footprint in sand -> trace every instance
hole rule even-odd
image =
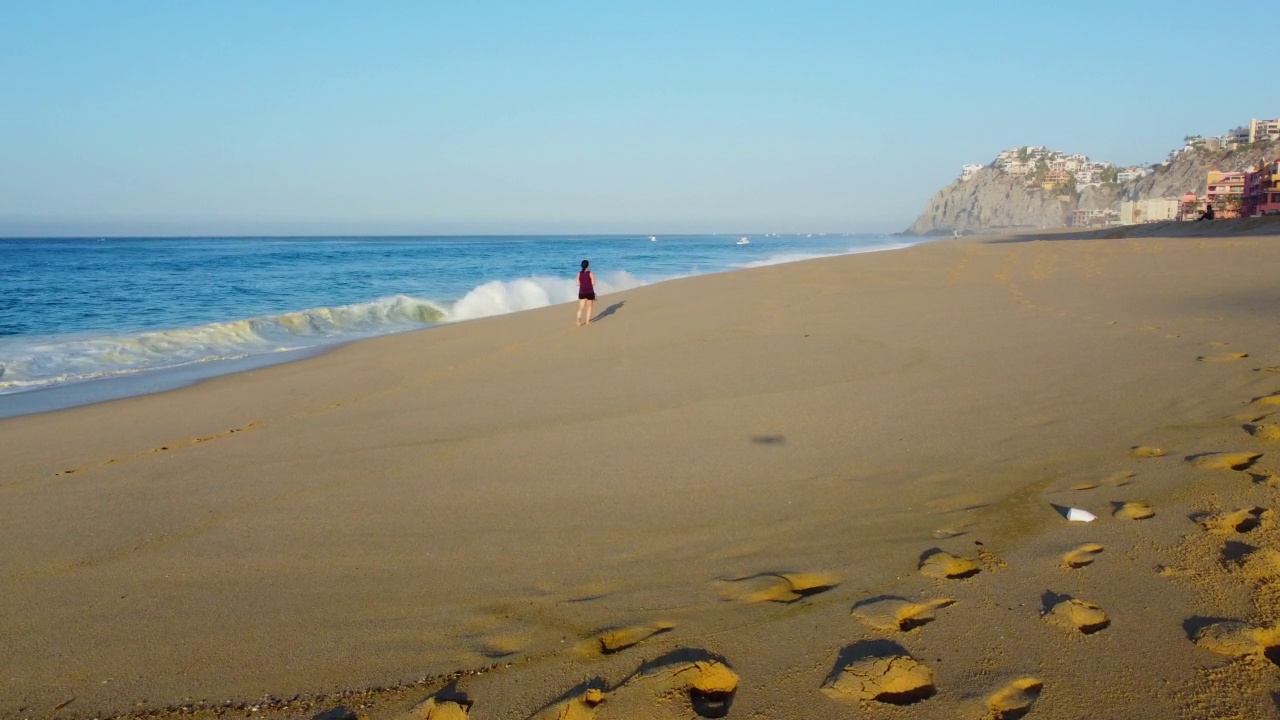
[[[652,636],[672,630],[675,626],[673,622],[660,621],[645,625],[634,625],[606,630],[580,643],[575,649],[575,654],[581,659],[592,659],[618,652],[636,645]]]
[[[529,720],[590,720],[596,716],[598,706],[605,701],[605,694],[599,687],[586,687],[582,689],[572,691],[530,716]]]
[[[1199,356],[1196,360],[1203,362],[1228,362],[1243,359],[1248,357],[1248,353],[1241,353],[1238,352],[1219,355],[1209,356]]]
[[[1049,623],[1066,630],[1076,630],[1084,634],[1092,634],[1102,630],[1109,626],[1110,620],[1103,610],[1094,604],[1066,596],[1059,596],[1051,593],[1046,595],[1046,604],[1049,608],[1044,617]]]
[[[1245,452],[1210,452],[1189,456],[1185,459],[1194,466],[1202,469],[1243,471],[1247,469],[1263,456],[1263,453]]]
[[[560,649],[564,634],[560,628],[549,626],[537,617],[538,613],[533,607],[533,602],[523,607],[505,601],[495,603],[466,621],[464,627],[467,632],[467,643],[472,651],[487,659],[508,659],[518,654],[554,648]]]
[[[1079,568],[1087,566],[1093,562],[1097,554],[1103,552],[1104,548],[1102,545],[1095,543],[1083,543],[1063,555],[1063,565],[1069,568]]]
[[[1245,576],[1255,581],[1269,583],[1273,582],[1280,577],[1280,551],[1269,548],[1254,548],[1237,542],[1241,549],[1239,565]]]
[[[448,688],[430,697],[397,717],[395,720],[467,720],[471,703],[464,694],[458,693],[452,684]]]
[[[758,575],[724,581],[723,596],[729,599],[753,603],[766,602],[790,603],[807,596],[820,593],[837,586],[841,579],[832,574],[812,573],[763,573]]]
[[[1144,446],[1135,446],[1131,448],[1131,455],[1140,458],[1154,458],[1166,456],[1167,452],[1163,449],[1158,447],[1142,445]]]
[[[1268,366],[1264,367],[1254,368],[1254,372],[1276,373],[1280,373],[1280,366]]]
[[[729,666],[726,660],[700,649],[687,648],[674,651],[643,665],[616,688],[603,695],[608,704],[609,715],[624,718],[644,718],[648,720],[682,720],[693,717],[722,718],[728,714],[739,685],[739,677]],[[590,718],[592,715],[545,715],[538,718]]]
[[[987,703],[990,712],[989,720],[1017,720],[1027,715],[1031,710],[1038,698],[1043,688],[1043,683],[1038,679],[1030,677],[1024,677],[1013,681],[989,697]]]
[[[1259,551],[1258,547],[1234,540],[1226,540],[1220,549],[1219,561],[1222,566],[1229,570],[1242,570],[1248,562],[1255,559],[1255,554]]]
[[[937,529],[932,533],[934,538],[942,540],[966,535],[971,524],[967,523],[959,525],[954,525]]]
[[[1269,513],[1266,509],[1254,506],[1233,511],[1210,514],[1201,513],[1191,517],[1208,531],[1215,534],[1228,535],[1235,533],[1247,533],[1257,528],[1261,523],[1262,518]]]
[[[1277,393],[1260,397],[1254,399],[1253,404],[1262,407],[1267,407],[1280,406],[1280,393]]]
[[[922,554],[918,568],[920,573],[925,576],[938,579],[958,579],[967,578],[977,574],[981,571],[981,567],[974,561],[968,558],[956,556],[934,547]]]
[[[1087,481],[1071,486],[1070,490],[1081,491],[1095,489],[1102,485],[1113,487],[1118,487],[1130,484],[1130,483],[1137,473],[1131,470],[1124,470],[1112,473],[1103,477],[1096,481]]]
[[[1131,470],[1121,470],[1102,478],[1101,483],[1111,487],[1120,487],[1130,484],[1137,473]]]
[[[1138,520],[1149,519],[1155,515],[1154,511],[1148,503],[1137,501],[1132,502],[1114,503],[1115,507],[1113,514],[1114,517]]]
[[[542,587],[538,589],[548,596],[555,596],[559,598],[558,602],[569,603],[587,603],[602,599],[609,596],[617,590],[616,586],[600,582],[592,582],[578,585],[561,590],[554,587]]]
[[[1243,428],[1252,436],[1259,439],[1269,441],[1280,441],[1280,425],[1272,423],[1256,423],[1252,422],[1244,425]]]
[[[884,596],[861,601],[853,606],[851,615],[871,628],[882,631],[898,631],[907,632],[936,620],[935,610],[955,604],[955,599],[947,598],[918,602],[912,602],[900,597]]]
[[[528,635],[518,633],[508,634],[491,635],[480,639],[475,648],[478,652],[486,657],[496,659],[510,656],[519,653],[528,647],[532,640]]]
[[[896,705],[910,705],[929,698],[936,693],[932,670],[912,657],[897,643],[886,641],[864,641],[850,646],[841,651],[831,674],[821,688],[823,693],[833,698],[873,701]]]
[[[1280,488],[1280,475],[1270,470],[1263,470],[1259,472],[1250,473],[1250,478],[1254,483],[1271,488]]]
[[[984,549],[978,549],[978,561],[983,569],[994,572],[1005,568],[1009,565],[1003,560],[994,554]],[[975,541],[975,544],[980,546],[983,543]]]
[[[1254,656],[1264,658],[1275,664],[1280,665],[1280,627],[1255,627],[1243,622],[1227,620],[1210,624],[1194,632],[1192,638],[1197,646],[1214,653],[1230,657]]]

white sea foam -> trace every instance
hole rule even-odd
[[[907,248],[919,242],[901,242],[893,244],[870,246],[857,246],[850,248],[843,252],[823,253],[786,253],[772,256],[762,259],[744,263],[734,264],[733,267],[742,269],[768,266],[841,255],[865,253]]]
[[[347,306],[315,308],[301,311],[184,328],[109,335],[73,335],[30,337],[0,341],[0,394],[81,381],[315,347],[331,343],[421,328],[434,324],[467,320],[542,307],[577,299],[576,281],[550,277],[530,277],[507,281],[493,281],[477,286],[451,305],[405,296],[395,296]],[[614,293],[646,284],[625,271],[596,275],[599,293]]]
[[[0,394],[74,381],[92,379],[305,348],[332,342],[416,328],[443,321],[445,310],[426,300],[405,296],[395,296],[364,303],[315,309],[184,328],[111,335],[75,335],[31,337],[0,342]]]
[[[326,307],[185,328],[120,334],[30,336],[0,340],[0,394],[74,382],[315,347],[343,341],[420,328],[434,324],[469,320],[570,302],[577,298],[576,280],[562,277],[534,276],[510,280],[494,280],[475,287],[451,304],[401,295],[337,307]],[[642,280],[625,271],[596,273],[597,292],[606,295],[686,275],[670,275]],[[891,245],[851,248],[844,253],[787,253],[733,266],[738,268],[759,267],[842,254],[902,248],[914,243],[899,243]],[[702,274],[696,268],[687,274]]]
[[[450,321],[466,320],[537,308],[577,300],[577,280],[556,277],[536,276],[509,281],[492,281],[476,287],[455,303],[447,312],[446,319]],[[626,271],[596,274],[596,289],[599,294],[616,293],[646,284]]]

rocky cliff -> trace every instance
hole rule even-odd
[[[1074,210],[1118,210],[1119,201],[1165,197],[1179,197],[1190,189],[1203,197],[1208,170],[1237,171],[1280,156],[1280,142],[1250,144],[1232,151],[1196,150],[1181,153],[1173,163],[1158,168],[1152,175],[1120,185],[1110,184],[1086,188],[1080,193],[1063,193],[1027,186],[1025,178],[1011,176],[991,167],[985,168],[966,181],[957,180],[946,186],[929,200],[924,211],[906,233],[914,235],[967,234],[1017,228],[1051,228],[1066,226]]]
[[[1179,197],[1190,190],[1203,198],[1206,191],[1206,175],[1211,170],[1226,172],[1241,171],[1249,167],[1256,167],[1280,156],[1280,141],[1256,143],[1240,147],[1234,150],[1217,150],[1199,149],[1181,153],[1173,163],[1159,168],[1151,175],[1126,184],[1122,189],[1123,199],[1132,200],[1166,197]]]

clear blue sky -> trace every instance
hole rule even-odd
[[[1280,95],[1271,68],[1244,69],[1244,58],[1275,53],[1268,32],[1280,12],[1273,0],[1245,0],[1228,5],[1178,1],[804,2],[435,2],[0,0],[0,235],[129,234],[844,232],[901,230],[965,162],[987,162],[1006,146],[1042,145],[1119,163],[1157,162],[1187,134],[1219,134],[1251,118],[1280,116]]]

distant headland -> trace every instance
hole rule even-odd
[[[1280,211],[1280,120],[1253,120],[1217,137],[1190,136],[1162,162],[1144,166],[1120,166],[1037,146],[1018,147],[1003,151],[987,165],[964,165],[960,177],[936,193],[906,234],[917,235],[967,234],[1018,229],[1117,225],[1196,218],[1211,204],[1219,217],[1254,216]]]

